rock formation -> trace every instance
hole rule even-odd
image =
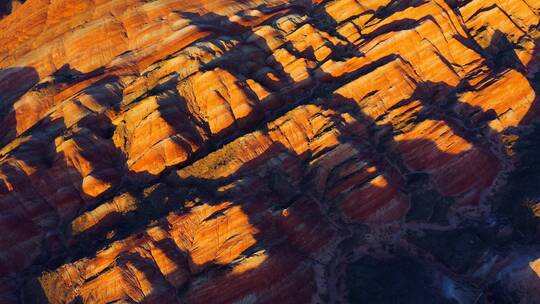
[[[540,72],[540,1],[528,0],[292,0],[26,0],[9,0],[0,7],[0,237],[0,303],[540,303],[540,132],[539,117]]]

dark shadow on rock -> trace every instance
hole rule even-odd
[[[525,70],[530,83],[535,92],[535,99],[532,106],[523,120],[523,124],[528,124],[536,120],[540,112],[540,39],[536,39],[534,43],[533,53],[529,62]]]
[[[0,1],[0,20],[5,17],[11,14],[12,13],[13,5],[14,2],[17,2],[21,4],[25,2],[27,0],[2,0],[4,1]]]
[[[517,56],[514,50],[516,46],[511,42],[503,32],[496,30],[492,36],[490,44],[484,51],[487,55],[488,59],[488,67],[494,71],[498,71],[508,69],[513,69],[523,73],[525,72],[525,68]]]
[[[366,256],[350,265],[347,272],[347,277],[348,287],[351,292],[348,298],[349,303],[375,303],[386,304],[409,303],[447,303],[449,304],[453,302],[441,296],[434,282],[433,274],[429,272],[425,265],[412,258],[406,257],[396,257],[388,259],[383,259],[370,256]]]
[[[495,201],[495,206],[499,220],[512,230],[512,237],[516,242],[526,244],[540,244],[540,217],[538,213],[540,193],[540,162],[538,158],[540,151],[540,123],[538,119],[540,112],[540,40],[536,40],[530,64],[526,68],[528,79],[535,92],[535,99],[527,114],[522,121],[520,127],[530,127],[527,132],[518,132],[510,138],[515,162],[515,168],[506,179],[506,185],[498,191]]]
[[[14,68],[0,69],[0,129],[2,130],[2,134],[0,134],[0,147],[8,143],[7,142],[15,137],[16,118],[15,110],[13,107],[15,102],[35,85],[39,80],[39,76],[36,70],[30,67],[16,67]]]

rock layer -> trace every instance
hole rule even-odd
[[[290,303],[383,302],[398,297],[407,302],[496,303],[503,301],[533,303],[539,298],[538,162],[534,160],[538,136],[540,5],[534,1],[351,0],[311,1],[262,0],[164,1],[120,1],[28,0],[0,13],[0,67],[0,228],[0,303],[61,303]],[[411,280],[429,289],[408,293]]]

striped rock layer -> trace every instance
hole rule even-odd
[[[26,0],[8,0],[0,9],[0,303],[397,303],[538,303],[540,296],[540,160],[539,97],[540,91],[540,1],[528,0],[327,0]]]

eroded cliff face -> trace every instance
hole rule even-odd
[[[0,303],[342,303],[503,303],[537,303],[540,299],[539,199],[540,195],[540,130],[537,126],[540,58],[539,0],[414,1],[370,0],[297,1],[275,0],[196,0],[26,0],[0,22]]]

